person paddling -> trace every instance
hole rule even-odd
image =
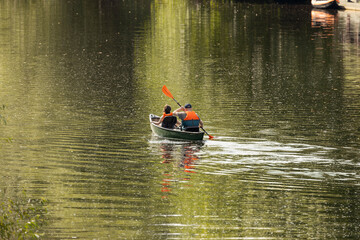
[[[174,116],[178,116],[182,121],[182,128],[186,131],[197,132],[199,131],[199,127],[203,128],[203,123],[202,121],[192,108],[191,104],[187,103],[184,107],[181,107],[175,110],[173,113]]]

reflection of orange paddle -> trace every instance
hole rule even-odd
[[[181,104],[177,102],[171,93],[165,85],[162,88],[162,92],[167,96],[171,98],[181,107]],[[201,127],[201,128],[209,137],[209,139],[213,139],[214,137],[208,134],[206,130],[205,129]]]

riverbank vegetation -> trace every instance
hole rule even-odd
[[[5,109],[5,105],[2,105],[0,108],[0,125],[3,124],[1,125],[6,125],[7,121],[6,123],[6,119],[4,115]],[[0,137],[0,141],[10,142],[13,140],[9,137]],[[0,142],[0,146],[1,148],[1,144]]]
[[[239,2],[256,3],[272,3],[289,4],[309,4],[309,6],[311,2],[308,0],[234,0],[234,2]]]
[[[24,192],[15,197],[10,197],[6,196],[6,191],[0,189],[0,239],[39,239],[42,234],[40,232],[40,227],[46,223],[46,215],[47,211],[46,206],[46,199],[37,199],[29,198]]]
[[[45,199],[37,199],[29,198],[24,191],[19,194],[13,193],[9,194],[5,189],[0,189],[0,239],[5,239],[9,240],[16,239],[39,239],[41,235],[40,232],[40,227],[44,225],[46,221],[46,214],[47,212]],[[0,107],[0,125],[6,125],[6,119],[4,115],[5,109],[5,105]],[[2,137],[1,140],[10,143],[12,139],[9,137]]]

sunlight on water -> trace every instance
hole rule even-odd
[[[219,140],[209,141],[206,142],[206,150],[204,159],[201,162],[203,168],[214,166],[213,170],[204,172],[207,174],[218,174],[222,175],[233,174],[239,174],[243,172],[253,171],[260,168],[265,173],[271,175],[278,175],[284,177],[296,179],[300,179],[304,177],[309,180],[319,180],[328,177],[336,177],[343,180],[349,180],[359,178],[359,175],[353,172],[336,172],[329,171],[326,166],[332,165],[352,167],[356,167],[356,163],[342,159],[334,160],[331,156],[332,152],[338,150],[335,148],[317,146],[306,144],[285,144],[264,140],[224,138],[219,138]],[[223,169],[219,169],[220,165]]]
[[[13,197],[25,189],[31,198],[48,198],[48,224],[41,229],[41,239],[302,239],[359,239],[360,134],[359,35],[359,14],[346,11],[319,11],[303,5],[253,4],[230,1],[173,1],[169,0],[77,1],[0,1],[0,196]],[[179,106],[161,92],[165,83],[180,104],[191,103],[214,139],[195,142],[166,139],[152,135],[148,120],[149,113],[160,115],[164,104],[170,104],[173,110]]]

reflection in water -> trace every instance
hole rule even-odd
[[[335,26],[334,25],[337,20],[337,10],[333,10],[317,9],[313,9],[311,12],[311,20],[312,26],[313,28],[320,27],[332,29],[334,29]]]
[[[163,184],[162,198],[168,200],[162,202],[163,208],[152,217],[156,226],[169,228],[164,234],[160,229],[155,231],[155,235],[177,235],[183,238],[191,236],[200,238],[199,232],[213,230],[215,239],[219,239],[229,236],[229,238],[243,234],[247,236],[255,236],[268,239],[287,239],[288,232],[295,228],[299,231],[297,238],[305,238],[309,235],[314,236],[330,236],[334,234],[340,236],[356,236],[354,222],[354,211],[359,205],[359,199],[352,197],[357,194],[356,182],[358,178],[356,162],[352,160],[343,159],[336,148],[315,145],[295,143],[283,143],[261,139],[235,138],[220,137],[213,141],[205,141],[203,146],[191,145],[181,142],[154,138],[149,142],[152,152],[160,158],[165,157],[168,161],[161,161],[160,171]],[[196,174],[186,172],[181,164],[186,162],[195,163],[196,167]],[[221,228],[225,233],[221,234],[215,231],[220,223],[225,223]],[[353,205],[354,209],[337,208],[345,202],[348,207]],[[333,214],[342,215],[341,219],[332,219]],[[352,149],[353,154],[360,155],[356,149]],[[347,189],[340,188],[346,181]],[[193,178],[184,180],[184,174]],[[337,226],[345,224],[345,230]],[[191,227],[184,231],[183,227]]]
[[[20,1],[0,0],[0,104],[6,104],[7,126],[0,125],[0,136],[12,137],[14,142],[2,144],[0,154],[0,185],[16,189],[23,187],[36,197],[49,199],[50,224],[45,229],[47,239],[149,239],[153,238],[222,239],[250,238],[257,239],[359,239],[359,147],[360,143],[359,20],[358,14],[340,11],[336,13],[316,12],[305,6],[287,6],[237,3],[233,1],[176,1],[169,0],[77,1]],[[219,137],[202,145],[151,138],[147,115],[170,101],[160,90],[165,83],[180,102],[192,102],[204,121],[209,132]]]
[[[164,143],[160,145],[160,148],[162,155],[163,160],[162,163],[167,164],[173,163],[174,159],[173,153],[174,149],[174,145],[172,144]],[[170,192],[171,190],[171,173],[167,172],[166,172],[162,174],[164,177],[162,181],[162,186],[161,191],[165,193],[166,192]],[[167,198],[167,196],[163,195],[162,198]]]
[[[342,28],[344,28],[344,30],[339,33],[342,35],[341,40],[343,43],[347,43],[359,47],[360,45],[360,11],[340,11],[339,13],[339,17],[342,21],[341,22]],[[359,51],[359,49],[356,50]]]
[[[195,145],[196,146],[189,145],[185,145],[182,150],[183,150],[183,158],[181,162],[180,166],[185,168],[185,170],[183,171],[190,173],[195,173],[194,170],[196,162],[199,158],[196,154],[200,149],[196,148],[199,146]],[[189,179],[190,181],[190,178]]]
[[[150,143],[156,147],[152,150],[155,152],[160,150],[163,164],[168,164],[163,173],[162,185],[161,192],[171,192],[173,187],[173,183],[183,182],[187,182],[191,180],[191,175],[196,173],[195,166],[200,159],[199,158],[198,154],[204,144],[203,142],[186,142],[174,140],[169,140],[160,138],[153,136],[153,137]],[[162,198],[166,198],[169,196],[162,196]],[[181,171],[185,174],[180,174]]]

